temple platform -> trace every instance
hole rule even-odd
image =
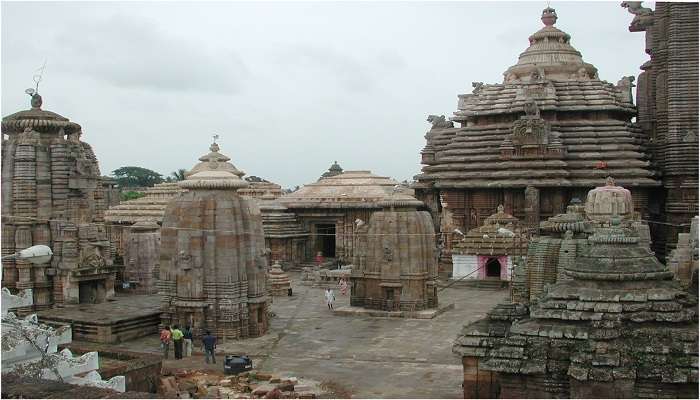
[[[336,308],[333,310],[333,314],[341,316],[366,316],[382,318],[395,318],[418,319],[431,319],[449,310],[454,309],[454,302],[446,305],[442,305],[435,309],[416,311],[387,311],[348,306]]]
[[[153,334],[157,334],[160,321],[160,298],[156,295],[130,295],[128,296],[118,296],[104,303],[92,304],[78,304],[41,311],[37,313],[40,322],[55,326],[71,325],[73,334],[73,340],[101,343],[118,343]]]

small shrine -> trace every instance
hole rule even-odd
[[[499,205],[496,213],[486,218],[482,226],[472,229],[465,234],[462,240],[455,243],[452,248],[453,268],[453,279],[469,279],[510,281],[514,260],[526,256],[529,239],[527,228],[521,225],[518,219],[504,212],[504,207]]]
[[[271,296],[287,296],[291,287],[291,283],[289,277],[282,269],[280,264],[277,260],[268,271],[268,280],[270,288],[269,292]]]

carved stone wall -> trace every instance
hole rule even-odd
[[[229,158],[218,152],[218,145],[213,144],[210,153],[201,157],[200,162],[180,185],[189,190],[172,199],[166,208],[161,231],[161,240],[159,292],[161,296],[162,325],[191,325],[196,335],[210,329],[221,340],[226,340],[259,336],[267,331],[269,318],[267,309],[268,299],[266,274],[268,263],[260,211],[255,200],[237,193],[237,189],[245,187],[249,184],[239,178],[239,171],[228,162]]]
[[[42,97],[35,93],[32,99],[32,109],[18,112],[2,119],[3,140],[2,147],[2,256],[9,255],[33,245],[42,244],[51,247],[54,255],[50,262],[42,265],[35,265],[19,260],[3,261],[4,276],[3,286],[16,290],[32,288],[34,295],[33,309],[38,310],[70,303],[105,301],[114,294],[114,270],[112,266],[112,250],[103,224],[104,212],[107,205],[104,194],[97,160],[90,145],[80,140],[81,126],[57,114],[41,109]]]
[[[638,124],[650,138],[650,148],[659,169],[663,174],[663,188],[654,193],[654,209],[651,218],[661,223],[652,227],[653,250],[663,259],[675,246],[679,233],[688,231],[690,221],[698,212],[698,57],[698,3],[657,2],[653,11],[647,8],[634,6],[629,8],[635,16],[629,28],[632,32],[645,31],[646,39],[645,51],[650,55],[650,60],[641,66],[642,72],[638,79],[637,102],[639,107]]]
[[[357,244],[351,275],[351,306],[390,311],[416,311],[437,308],[437,253],[435,245],[435,233],[429,212],[416,210],[422,203],[407,195],[396,194],[379,203],[383,209],[372,214],[368,224],[360,223],[356,230],[356,240]]]

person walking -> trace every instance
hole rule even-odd
[[[328,288],[327,290],[326,288],[325,296],[326,302],[329,310],[333,310],[333,302],[335,301],[335,297],[333,293],[332,289]]]
[[[187,357],[191,357],[192,353],[192,342],[193,336],[191,327],[187,324],[183,333],[184,346],[185,350],[185,356]]]
[[[216,364],[215,355],[215,351],[217,342],[217,338],[213,335],[207,330],[204,335],[202,339],[203,346],[205,354],[205,360],[208,365],[211,356],[212,363]]]
[[[171,336],[170,326],[165,326],[161,332],[160,335],[161,348],[165,359],[168,359]]]
[[[183,337],[184,335],[182,331],[180,330],[178,325],[175,325],[171,333],[174,345],[175,359],[182,359],[183,345]]]
[[[347,295],[348,286],[347,281],[343,278],[341,278],[339,284],[341,296],[342,295],[344,296]]]

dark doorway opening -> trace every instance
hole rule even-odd
[[[336,254],[336,228],[335,224],[317,224],[316,227],[316,232],[318,236],[317,240],[318,246],[317,244],[318,251],[322,251],[324,258],[335,258]]]
[[[87,281],[83,281],[79,282],[79,303],[84,304],[91,304],[100,303],[105,300],[106,294],[105,280],[91,280]]]
[[[500,278],[501,274],[501,265],[497,258],[491,258],[487,261],[486,266],[486,277],[493,277]]]

